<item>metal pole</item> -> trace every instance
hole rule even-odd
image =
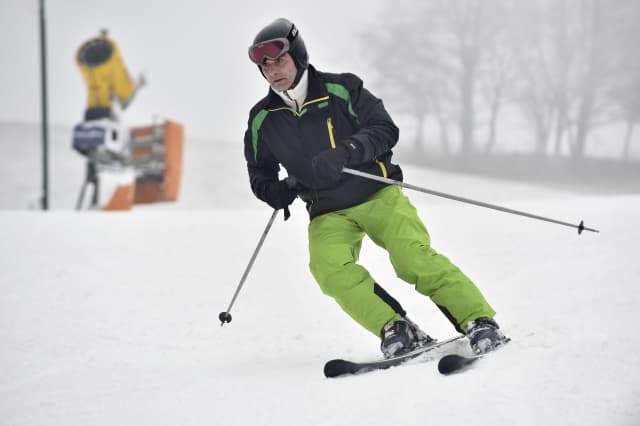
[[[46,25],[44,0],[39,0],[40,10],[40,33],[41,87],[42,105],[41,110],[41,114],[42,125],[41,129],[42,137],[42,183],[41,206],[42,210],[48,210],[49,206],[48,157],[48,122],[47,99],[47,80],[46,57]]]
[[[246,268],[241,278],[240,282],[226,311],[220,312],[219,317],[222,326],[226,323],[231,322],[232,318],[230,311],[244,283],[262,245],[277,215],[278,210],[274,210],[266,226]]]
[[[583,230],[594,232],[599,232],[598,230],[585,227],[582,220],[579,225],[573,224],[528,213],[499,206],[458,196],[445,193],[424,188],[399,181],[348,168],[344,167],[342,172],[354,175],[378,181],[389,184],[396,185],[409,189],[461,202],[492,209],[508,213],[527,217],[571,227],[578,229],[578,233],[581,234]]]

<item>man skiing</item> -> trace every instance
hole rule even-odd
[[[365,235],[387,251],[397,275],[433,301],[460,332],[466,334],[475,353],[484,353],[503,343],[505,339],[493,317],[495,313],[473,282],[445,257],[431,248],[429,235],[416,210],[399,187],[343,173],[343,166],[402,181],[402,170],[391,160],[399,131],[379,99],[363,87],[362,80],[351,73],[335,74],[318,71],[309,62],[305,44],[296,26],[286,19],[280,18],[266,26],[258,33],[249,49],[249,56],[270,85],[268,94],[251,109],[244,141],[244,149],[252,191],[260,199],[275,209],[286,209],[298,196],[304,201],[310,218],[308,233],[311,272],[324,293],[334,298],[344,311],[365,328],[381,339],[381,350],[385,357],[392,357],[421,346],[433,344],[434,340],[409,319],[399,303],[384,290],[358,261],[362,241]],[[279,180],[280,165],[296,180]]]

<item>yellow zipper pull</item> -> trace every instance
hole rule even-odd
[[[336,147],[333,130],[334,128],[333,126],[331,117],[327,118],[327,125],[330,141],[331,146],[334,150]]]

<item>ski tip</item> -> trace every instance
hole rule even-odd
[[[343,375],[352,374],[355,372],[354,363],[341,359],[334,359],[327,362],[324,367],[324,373],[325,377],[329,378],[338,377]]]
[[[439,360],[438,365],[438,370],[441,374],[445,375],[449,375],[464,370],[468,366],[474,362],[481,358],[481,356],[477,356],[467,357],[455,354],[451,354],[445,356]]]

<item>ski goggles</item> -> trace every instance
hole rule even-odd
[[[290,47],[290,41],[286,38],[277,38],[254,44],[249,47],[249,57],[251,61],[258,65],[262,65],[266,59],[276,60],[289,51]]]

